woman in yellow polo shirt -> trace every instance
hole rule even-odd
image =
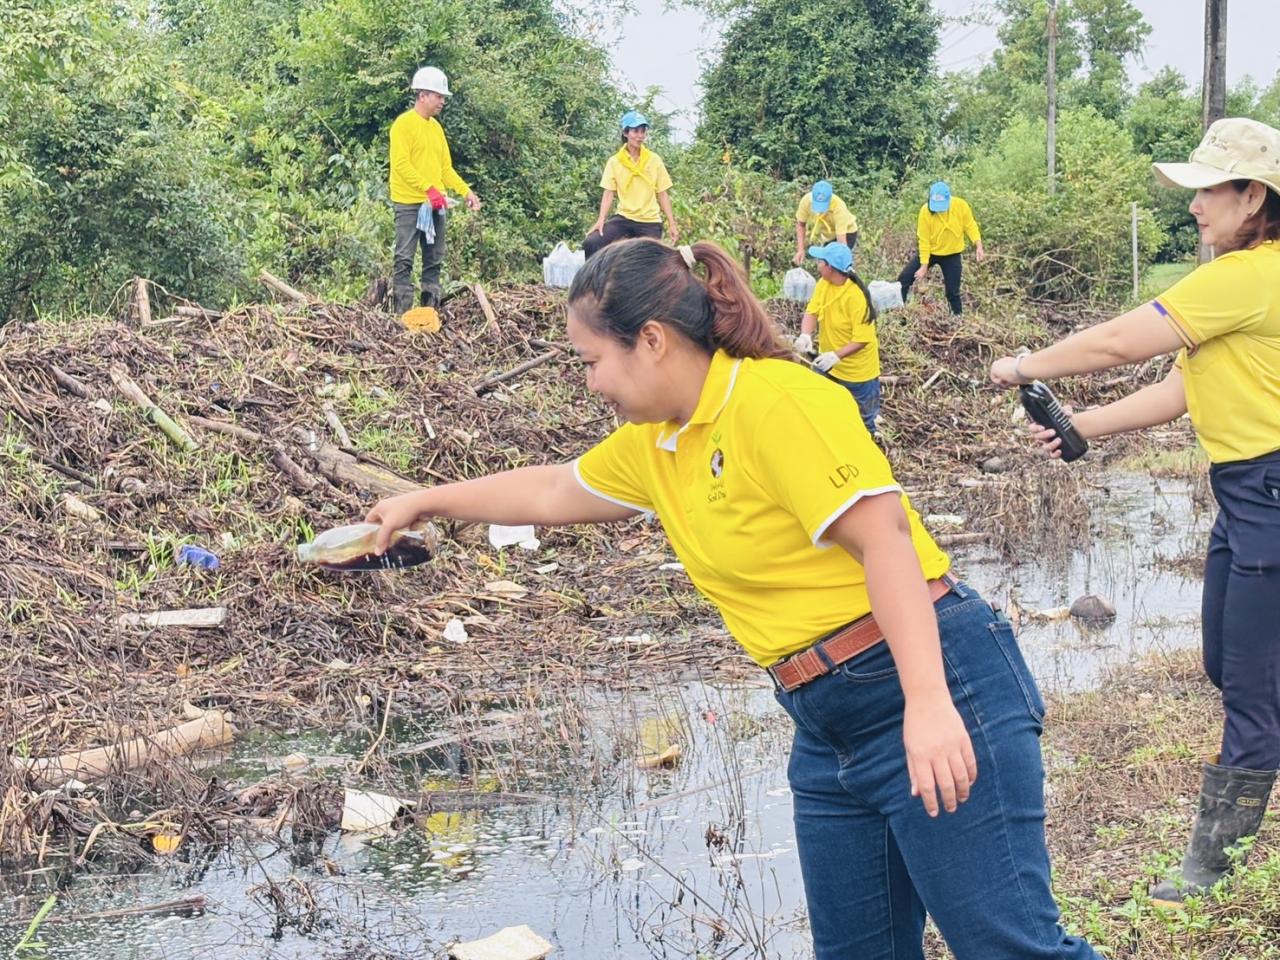
[[[656,513],[695,586],[717,605],[729,630],[774,680],[777,699],[797,724],[789,771],[800,860],[818,960],[892,956],[921,960],[925,912],[932,916],[958,960],[1096,958],[1087,944],[1063,933],[1050,891],[1038,736],[1044,707],[1007,623],[974,591],[950,575],[948,558],[929,537],[868,432],[848,428],[849,394],[792,361],[734,259],[713,243],[675,248],[643,238],[612,245],[585,263],[570,287],[567,334],[586,368],[586,383],[627,423],[572,463],[524,468],[384,499],[368,514],[385,546],[394,530],[428,515],[507,524],[601,523]]]
[[[1030,355],[998,359],[990,371],[994,381],[1007,385],[1101,370],[1178,351],[1177,361],[1164,380],[1123,399],[1073,416],[1075,427],[1087,438],[1134,430],[1173,420],[1187,413],[1211,462],[1210,481],[1221,510],[1212,529],[1205,569],[1202,628],[1205,670],[1222,692],[1225,721],[1218,761],[1204,764],[1198,811],[1179,877],[1160,882],[1151,893],[1158,903],[1178,904],[1186,894],[1200,894],[1229,871],[1228,848],[1259,830],[1280,761],[1280,131],[1248,119],[1228,118],[1213,123],[1188,163],[1156,163],[1156,177],[1166,185],[1196,189],[1190,207],[1204,242],[1220,254],[1149,303]],[[1036,436],[1056,455],[1060,442],[1053,431],[1036,430]]]
[[[583,244],[585,257],[589,258],[605,246],[622,239],[645,237],[661,239],[663,234],[660,213],[666,216],[669,242],[678,243],[679,233],[669,195],[672,182],[661,157],[646,147],[648,122],[644,114],[629,110],[620,120],[622,147],[606,161],[600,185],[603,191],[597,220],[588,232]],[[618,203],[618,214],[608,217],[616,196]]]
[[[853,253],[845,243],[833,241],[822,246],[809,247],[809,255],[818,260],[820,277],[802,318],[800,335],[795,340],[794,347],[797,352],[807,355],[813,348],[812,335],[816,326],[819,330],[819,352],[810,365],[848,390],[856,401],[862,420],[868,432],[877,437],[876,421],[881,407],[880,367],[877,335],[875,326],[876,312],[865,284],[854,271]]]

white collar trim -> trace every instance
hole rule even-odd
[[[689,421],[671,433],[660,434],[656,442],[657,447],[665,451],[674,453],[677,449],[678,437],[691,425]],[[736,383],[736,378],[743,362],[739,359],[734,363],[726,390],[719,406],[711,416],[712,421],[719,415],[727,404]]]

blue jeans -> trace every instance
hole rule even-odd
[[[846,381],[827,375],[835,382],[845,388],[850,392],[857,403],[861,417],[868,431],[873,437],[877,436],[875,420],[881,410],[881,386],[879,378],[858,382]]]
[[[957,960],[1099,960],[1087,942],[1064,933],[1050,887],[1050,867],[1044,832],[1043,770],[1039,746],[1044,706],[1007,621],[963,583],[936,604],[948,685],[972,741],[979,771],[969,799],[954,813],[928,817],[919,798],[912,796],[903,743],[903,695],[888,644],[880,644],[790,693],[778,689],[775,695],[797,725],[789,768],[797,842],[816,960],[922,960],[925,912],[931,915]]]
[[[1207,675],[1222,692],[1225,720],[1220,756],[1221,765],[1269,772],[1280,767],[1280,455],[1279,451],[1253,460],[1212,465],[1210,473],[1211,486],[1221,509],[1212,530],[1206,563],[1202,610],[1204,662]]]

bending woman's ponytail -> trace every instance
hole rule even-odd
[[[781,341],[774,326],[755,297],[740,266],[720,246],[706,241],[677,249],[655,240],[642,238],[611,244],[596,254],[576,273],[568,295],[569,303],[582,312],[589,325],[632,347],[642,326],[651,320],[669,325],[709,353],[721,348],[732,357],[793,359],[792,353]],[[695,272],[696,265],[704,266],[708,278],[703,282]],[[593,309],[581,310],[589,300]]]

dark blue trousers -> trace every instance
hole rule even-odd
[[[1206,563],[1202,607],[1203,652],[1206,674],[1222,692],[1225,717],[1220,764],[1267,772],[1280,768],[1280,455],[1279,451],[1252,460],[1212,465],[1210,475],[1212,490],[1221,509],[1211,533]]]

